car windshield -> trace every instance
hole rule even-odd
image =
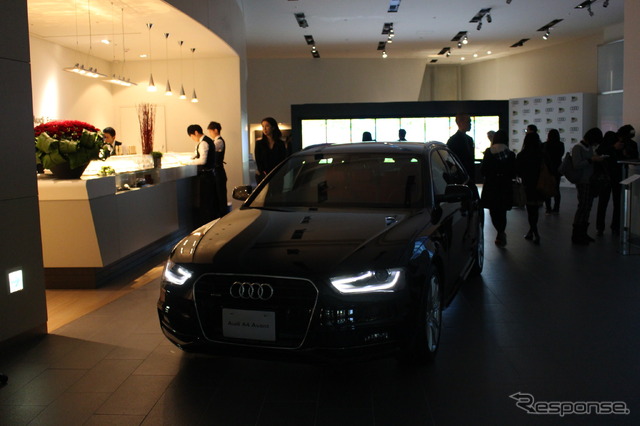
[[[373,153],[369,154],[357,153],[321,154],[298,155],[291,157],[277,171],[249,204],[252,208],[321,207],[342,208],[418,208],[423,206],[424,201],[423,176],[423,160],[419,155]]]

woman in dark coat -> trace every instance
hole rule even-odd
[[[497,232],[497,236],[495,240],[495,244],[502,247],[506,244],[506,235],[505,231],[507,222],[507,211],[511,209],[513,196],[512,191],[512,180],[515,176],[515,154],[508,149],[508,136],[506,132],[502,130],[498,130],[493,137],[491,146],[484,153],[483,160],[481,164],[481,173],[485,178],[482,191],[481,200],[481,207],[489,209],[492,223]]]
[[[257,167],[256,174],[256,183],[260,183],[268,173],[287,157],[287,148],[276,120],[270,116],[262,120],[263,133],[262,138],[256,141],[255,150],[255,159]]]
[[[528,240],[532,240],[536,243],[540,243],[540,238],[537,225],[539,217],[539,209],[544,200],[544,196],[537,191],[537,184],[543,159],[543,154],[541,145],[541,141],[537,133],[528,133],[524,139],[522,151],[516,156],[516,169],[518,176],[522,177],[522,182],[525,189],[526,199],[526,207],[528,218],[530,228],[524,238]]]
[[[556,129],[551,129],[548,133],[546,142],[542,144],[542,150],[545,157],[548,162],[548,170],[556,179],[556,195],[545,198],[546,212],[548,214],[556,214],[559,212],[559,208],[561,197],[559,188],[560,180],[560,174],[558,170],[562,161],[565,151],[564,143],[561,141],[559,131]],[[554,198],[553,207],[551,202]]]

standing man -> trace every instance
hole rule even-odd
[[[103,131],[104,138],[104,142],[110,145],[111,155],[117,155],[121,154],[121,146],[123,144],[115,139],[116,136],[116,132],[114,128],[110,127],[106,127]]]
[[[458,131],[448,139],[447,145],[457,156],[470,177],[471,182],[475,183],[475,151],[474,142],[472,138],[466,134],[471,129],[471,120],[469,114],[458,114],[455,119],[458,127]]]
[[[227,189],[226,185],[227,179],[226,172],[224,168],[225,142],[221,135],[221,124],[212,120],[207,127],[209,135],[213,140],[215,152],[215,160],[213,169],[215,184],[217,202],[216,211],[216,217],[222,217],[228,212],[227,199]]]
[[[198,187],[196,191],[199,197],[196,204],[199,208],[197,215],[197,227],[201,226],[215,219],[215,215],[217,203],[214,174],[215,156],[215,149],[213,140],[202,133],[202,127],[197,124],[193,124],[187,127],[187,132],[189,136],[196,144],[196,151],[191,163],[198,166],[198,172],[197,179]]]

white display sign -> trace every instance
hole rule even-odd
[[[19,270],[8,273],[9,287],[9,293],[14,293],[20,291],[24,289],[23,275],[22,270]]]
[[[222,312],[223,330],[224,337],[269,341],[276,341],[275,324],[275,312],[246,310],[230,309],[223,308]]]

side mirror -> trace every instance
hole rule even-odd
[[[468,186],[464,185],[455,184],[451,184],[446,187],[444,194],[439,194],[435,196],[435,200],[437,204],[444,202],[461,202],[466,200],[470,200],[473,196],[473,192]]]
[[[250,196],[252,191],[253,191],[253,187],[249,185],[243,185],[245,186],[240,186],[234,187],[232,197],[237,200],[244,201]]]

